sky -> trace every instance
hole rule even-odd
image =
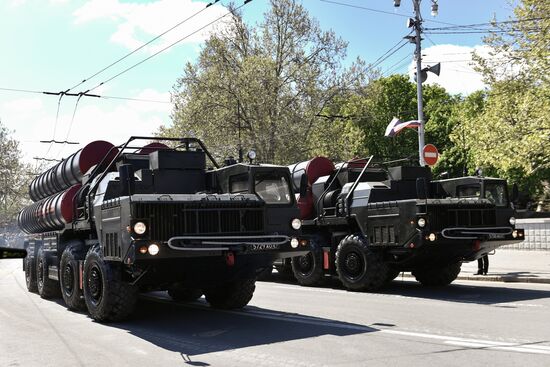
[[[101,139],[120,145],[131,135],[152,135],[161,125],[171,125],[170,92],[178,77],[182,75],[185,63],[195,61],[205,39],[222,25],[219,21],[210,26],[206,25],[227,14],[224,0],[206,9],[207,0],[1,0],[0,47],[0,120],[20,143],[25,161],[34,162],[33,158],[62,159],[91,141]],[[303,0],[303,5],[325,30],[331,29],[348,43],[347,65],[360,56],[368,63],[374,62],[408,33],[406,25],[407,16],[412,16],[412,0],[403,0],[399,8],[393,7],[393,0],[333,0],[350,6],[341,5],[321,0]],[[467,94],[485,87],[480,77],[469,64],[470,54],[474,49],[483,54],[488,52],[482,41],[482,34],[443,35],[434,33],[423,40],[424,65],[442,64],[440,77],[430,74],[426,83],[439,83],[451,93]],[[435,18],[430,15],[431,0],[423,0],[421,6],[425,27],[440,27],[439,22],[458,24],[486,23],[492,19],[505,20],[511,15],[513,6],[507,0],[439,0],[439,13]],[[384,76],[396,73],[412,73],[412,56],[414,45],[408,44],[379,65]],[[269,6],[269,0],[253,0],[242,8],[245,21],[252,24],[260,21]],[[201,9],[205,10],[149,45],[93,78],[89,77]],[[105,98],[80,98],[75,114],[76,97],[48,95],[33,92],[60,92],[73,87],[72,93],[88,91]],[[79,145],[43,144],[41,140],[77,141]],[[111,80],[114,76],[149,57],[150,59]],[[2,89],[23,89],[29,92],[6,91]],[[180,39],[185,39],[172,47],[166,48]],[[152,56],[164,48],[168,50]],[[235,0],[240,6],[244,0]]]

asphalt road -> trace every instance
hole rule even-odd
[[[102,324],[94,322],[84,314],[68,311],[60,300],[43,300],[37,295],[26,291],[20,260],[0,260],[0,366],[245,366],[494,366],[550,366],[550,285],[462,281],[442,289],[429,289],[409,280],[398,280],[382,293],[375,294],[346,292],[336,286],[323,288],[307,288],[281,282],[258,282],[254,298],[245,310],[225,312],[209,309],[204,300],[185,305],[172,302],[161,292],[144,295],[138,305],[138,312],[132,320],[122,323]]]

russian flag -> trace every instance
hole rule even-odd
[[[395,117],[394,117],[387,127],[385,132],[385,136],[393,137],[394,136],[398,134],[402,129],[407,128],[417,128],[421,125],[420,124],[419,120],[413,120],[405,122],[404,122],[399,119]]]

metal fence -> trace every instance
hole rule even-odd
[[[550,251],[550,218],[526,218],[522,219],[517,219],[516,227],[525,229],[525,241],[518,244],[504,246],[501,248],[508,249],[543,251]]]

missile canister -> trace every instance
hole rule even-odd
[[[112,159],[116,155],[117,151],[111,143],[104,141],[95,141],[88,144],[83,148],[76,152],[35,178],[31,183],[29,187],[29,194],[31,199],[36,202],[67,189],[76,184],[81,182],[83,175],[93,166],[101,162],[106,155],[109,155],[108,160]]]
[[[320,177],[330,175],[335,169],[333,162],[325,157],[316,157],[308,161],[301,162],[288,166],[290,171],[293,184],[296,192],[299,192],[301,179],[303,174],[307,174],[308,181],[307,184],[308,188],[305,197],[300,197],[300,195],[296,194],[297,201],[300,212],[300,219],[308,219],[312,216],[314,207],[314,201],[311,189],[311,185]]]
[[[32,204],[21,211],[18,216],[18,225],[25,233],[38,233],[57,230],[63,228],[65,224],[72,223],[74,211],[74,198],[81,185],[77,184],[68,189],[59,193],[46,198]]]
[[[312,159],[308,161],[301,162],[288,166],[291,173],[293,183],[296,191],[298,191],[302,174],[306,173],[308,178],[308,186],[311,186],[318,178],[323,176],[330,175],[335,169],[334,165],[332,161],[325,157],[320,156]]]

